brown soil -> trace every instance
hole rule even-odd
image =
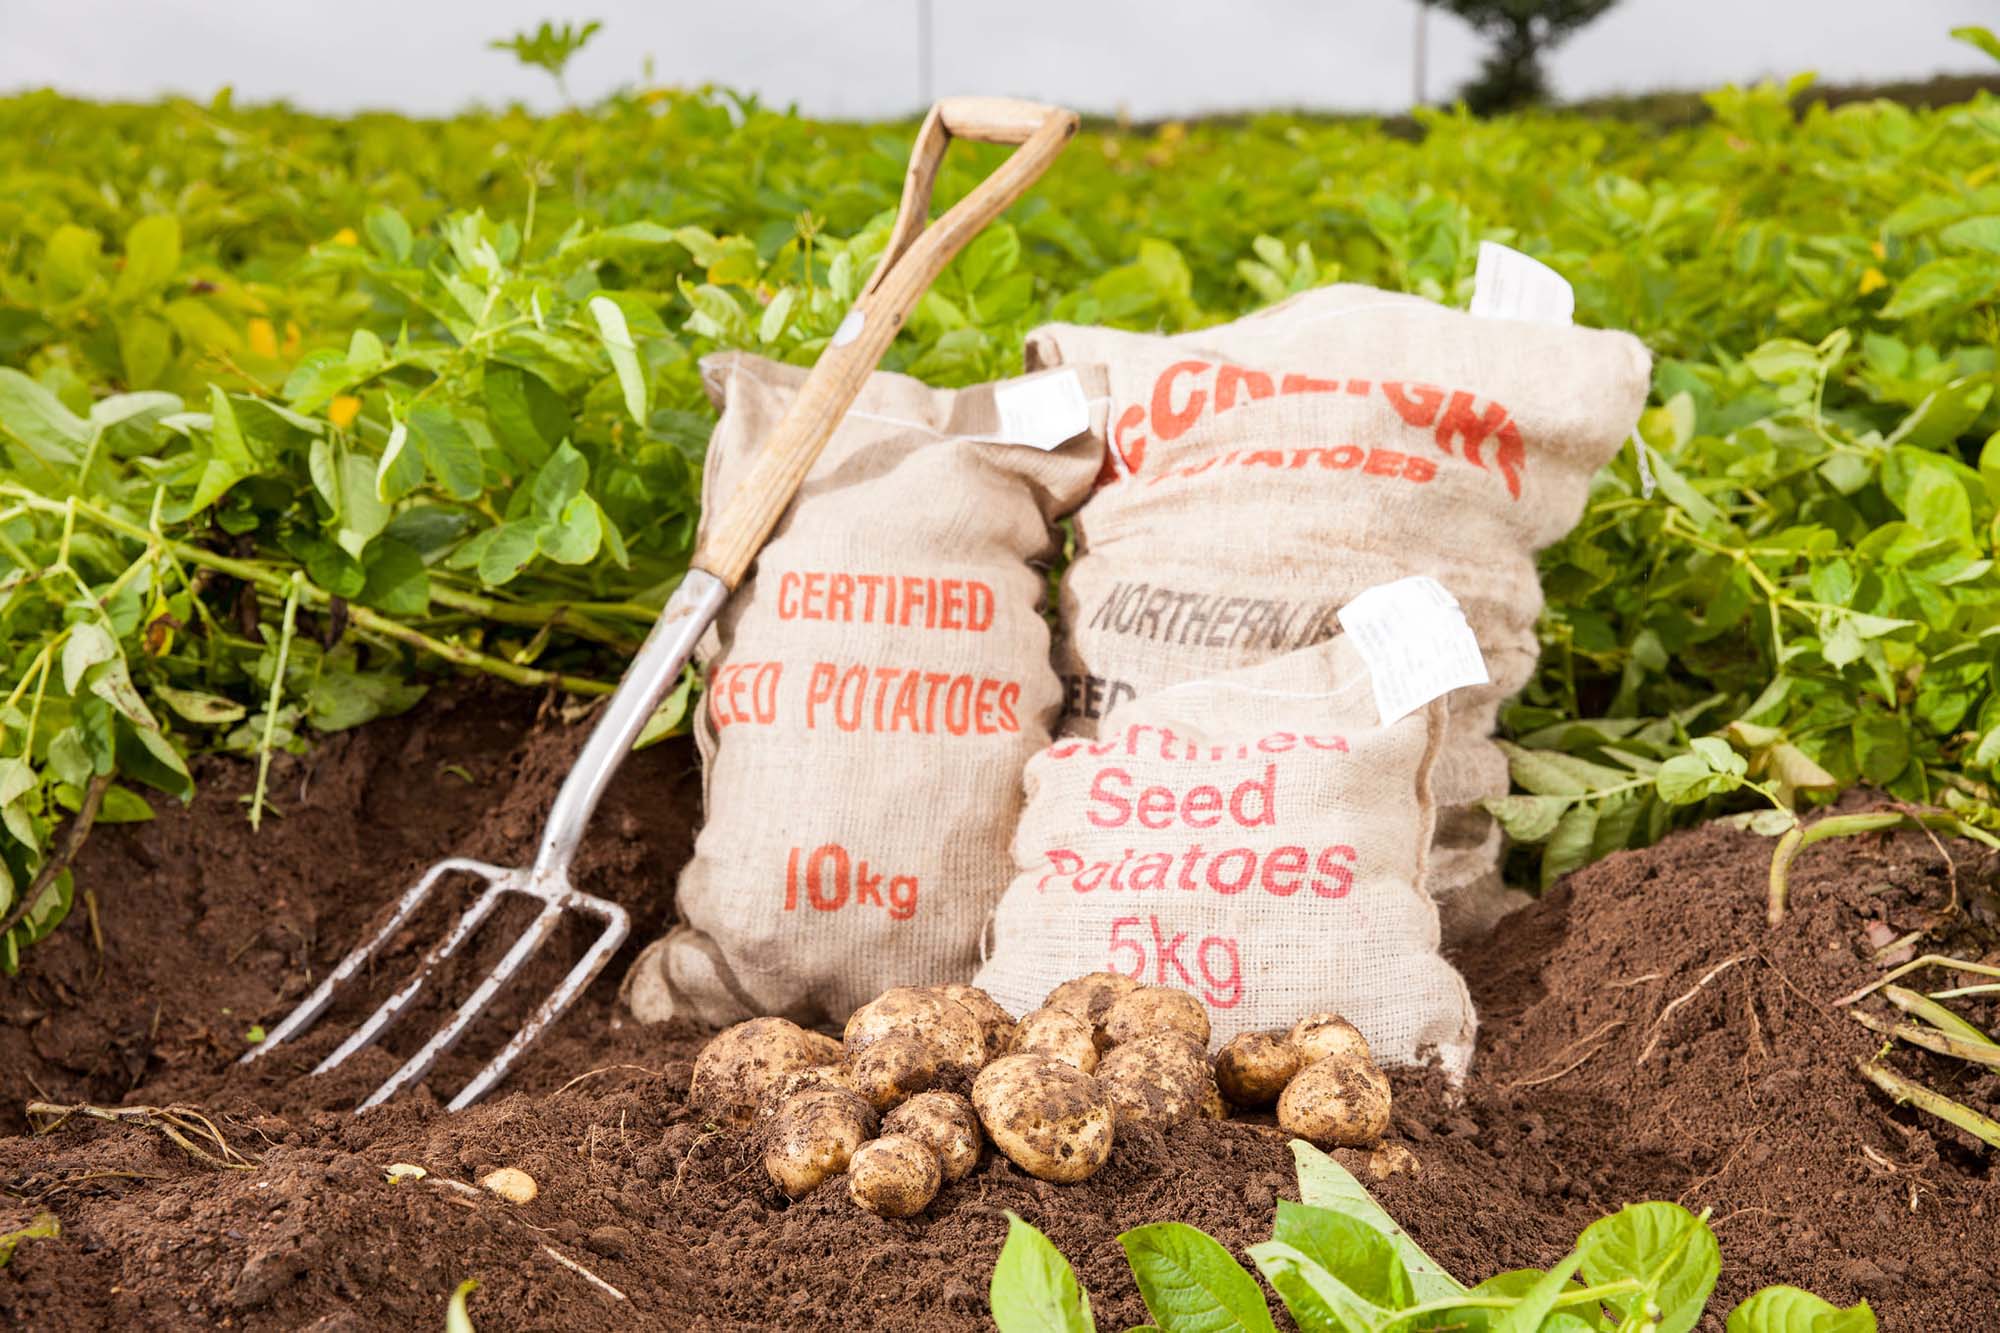
[[[414,1006],[393,1047],[327,1079],[299,1079],[360,1010],[352,1001],[292,1052],[240,1068],[246,1028],[279,1017],[424,862],[447,850],[509,863],[529,854],[542,812],[582,735],[515,694],[452,693],[276,766],[279,818],[253,837],[241,817],[242,768],[209,763],[194,808],[98,834],[78,867],[97,909],[79,911],[0,991],[0,1129],[19,1135],[27,1100],[198,1106],[256,1169],[222,1170],[194,1161],[158,1128],[72,1119],[42,1137],[0,1138],[0,1233],[53,1210],[63,1238],[25,1242],[0,1276],[0,1324],[28,1327],[438,1328],[452,1287],[476,1277],[469,1308],[480,1328],[979,1328],[1007,1208],[1042,1226],[1075,1263],[1106,1329],[1144,1320],[1114,1236],[1145,1221],[1186,1220],[1238,1250],[1267,1235],[1275,1199],[1294,1195],[1283,1137],[1262,1124],[1201,1122],[1168,1136],[1127,1134],[1101,1175],[1079,1186],[1047,1186],[991,1158],[918,1219],[893,1223],[858,1213],[837,1188],[789,1205],[767,1184],[750,1143],[706,1128],[682,1103],[699,1032],[640,1029],[615,1017],[618,961],[494,1098],[453,1117],[426,1091],[359,1119],[346,1109],[440,1020],[450,989]],[[1600,1213],[1644,1197],[1712,1209],[1725,1256],[1717,1310],[1768,1281],[1804,1284],[1843,1304],[1866,1296],[1889,1329],[2000,1328],[2000,1180],[1969,1139],[1889,1103],[1851,1069],[1876,1043],[1831,1002],[1879,973],[1869,941],[1930,924],[1950,889],[1940,849],[1919,833],[1835,841],[1808,850],[1794,873],[1794,916],[1775,932],[1761,924],[1768,841],[1713,826],[1581,872],[1462,961],[1483,1012],[1479,1066],[1462,1099],[1425,1073],[1397,1077],[1396,1134],[1421,1164],[1377,1192],[1424,1245],[1463,1278],[1552,1261]],[[692,751],[670,743],[635,758],[594,825],[578,880],[635,908],[635,943],[659,930],[699,800]],[[1930,943],[1965,956],[1993,953],[1996,865],[1969,845],[1947,843],[1965,910]],[[507,1014],[431,1077],[447,1097],[580,948],[581,931],[531,970]],[[1976,1107],[2000,1109],[2000,1080],[1899,1056],[1902,1068]],[[526,1169],[541,1192],[525,1207],[455,1188],[502,1164]],[[438,927],[412,929],[381,971],[400,976]],[[492,933],[454,977],[460,995],[506,943]],[[429,1178],[390,1185],[384,1167],[419,1163]],[[554,1257],[561,1255],[624,1293],[617,1301]]]

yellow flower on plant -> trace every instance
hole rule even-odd
[[[276,335],[273,325],[268,319],[257,317],[247,321],[247,341],[250,352],[255,356],[268,359],[277,357],[278,347]]]
[[[1864,296],[1888,285],[1888,281],[1880,269],[1871,266],[1865,270],[1859,282],[1858,289],[1859,294]]]
[[[327,408],[328,419],[335,427],[344,429],[351,425],[357,416],[361,407],[361,399],[353,395],[338,395],[332,399]]]
[[[350,227],[343,227],[333,235],[332,240],[333,244],[352,246],[358,244],[358,234]]]

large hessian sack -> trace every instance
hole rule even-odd
[[[1471,1052],[1475,1017],[1464,983],[1440,954],[1438,909],[1421,884],[1433,828],[1432,770],[1446,735],[1447,706],[1440,698],[1384,728],[1379,724],[1369,674],[1348,635],[1283,654],[1263,664],[1159,689],[1123,705],[1093,738],[1059,738],[1027,764],[1027,805],[1012,848],[1017,872],[995,915],[987,961],[974,981],[1008,1009],[1024,1013],[1065,978],[1106,969],[1191,992],[1208,1007],[1215,1043],[1246,1030],[1283,1028],[1312,1011],[1337,1010],[1362,1030],[1379,1062],[1406,1064],[1436,1055],[1448,1070],[1463,1072]]]
[[[1043,613],[1054,518],[1080,501],[1101,461],[1079,384],[1069,370],[950,392],[886,372],[871,376],[720,619],[704,653],[707,686],[695,727],[705,769],[706,822],[678,885],[679,926],[641,955],[626,979],[626,1000],[642,1021],[684,1016],[717,1025],[759,1014],[835,1022],[889,986],[963,981],[976,966],[978,937],[1007,878],[1007,845],[1020,811],[1021,765],[1047,742],[1061,702]],[[722,414],[709,445],[702,513],[716,515],[803,384],[806,370],[738,353],[704,360],[704,382]],[[1049,449],[1015,442],[1022,408],[1050,388],[1077,410],[1068,440]]]
[[[1103,365],[1109,400],[1095,424],[1109,446],[1101,484],[1076,517],[1077,554],[1062,583],[1057,661],[1066,689],[1063,731],[1089,736],[1153,689],[1262,661],[1337,633],[1336,609],[1365,587],[1409,575],[1433,575],[1462,603],[1491,673],[1490,685],[1462,690],[1452,699],[1452,733],[1436,777],[1441,814],[1428,885],[1442,906],[1447,940],[1480,934],[1509,903],[1498,877],[1499,829],[1477,802],[1508,790],[1505,759],[1490,739],[1499,704],[1526,683],[1537,658],[1536,622],[1542,603],[1534,556],[1575,526],[1593,474],[1628,438],[1648,390],[1649,354],[1627,333],[1474,316],[1415,297],[1344,284],[1311,291],[1231,324],[1173,337],[1058,324],[1030,334],[1029,367]]]

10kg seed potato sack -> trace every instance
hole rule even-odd
[[[1019,814],[1022,764],[1047,743],[1061,700],[1041,608],[1055,540],[1050,523],[1080,502],[1101,460],[1078,375],[1067,370],[953,391],[887,372],[872,374],[723,615],[703,655],[708,681],[695,728],[705,768],[706,821],[678,885],[679,926],[640,955],[624,983],[628,1005],[645,1022],[682,1016],[717,1025],[774,1014],[805,1023],[837,1021],[886,987],[963,981],[977,965],[977,937],[1006,881],[1007,847]],[[716,514],[804,382],[805,370],[740,353],[706,358],[703,379],[722,414],[709,445],[702,512]]]

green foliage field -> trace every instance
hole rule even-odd
[[[558,117],[326,118],[229,104],[88,105],[41,93],[0,101],[0,914],[0,969],[67,912],[72,886],[51,841],[67,811],[131,820],[189,785],[187,756],[215,749],[260,756],[407,706],[446,668],[588,695],[606,690],[687,560],[709,415],[695,360],[728,345],[810,363],[883,245],[913,126],[817,125],[722,92],[646,91]],[[1490,121],[1427,112],[1415,143],[1362,124],[1273,119],[1081,135],[1035,192],[948,271],[884,364],[948,385],[1016,372],[1024,331],[1050,317],[1170,330],[1198,327],[1338,277],[1465,302],[1480,238],[1515,244],[1572,278],[1581,321],[1636,330],[1657,355],[1655,395],[1641,426],[1658,491],[1646,497],[1631,450],[1603,473],[1578,533],[1547,556],[1543,669],[1508,719],[1521,793],[1498,810],[1545,878],[1702,811],[1810,804],[1858,781],[2000,828],[2000,615],[1996,351],[2000,337],[2000,99],[1917,112],[1878,102],[1792,112],[1791,87],[1717,92],[1711,122],[1679,130],[1540,112]],[[954,148],[940,203],[989,171],[1003,150]]]

